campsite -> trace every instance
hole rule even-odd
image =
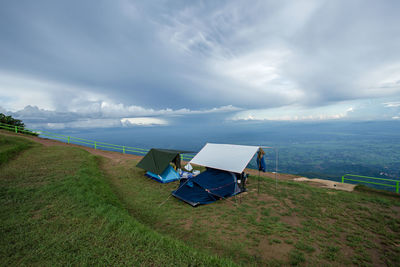
[[[25,1],[0,0],[0,266],[184,266],[400,266],[400,0],[342,0],[248,1],[244,0],[158,1],[119,0]]]
[[[245,187],[247,176],[244,171],[253,157],[258,153],[260,160],[259,164],[265,173],[265,161],[263,157],[261,161],[263,151],[262,148],[255,146],[247,146],[207,143],[184,168],[189,168],[182,173],[181,166],[181,157],[180,153],[185,153],[185,151],[158,149],[151,149],[141,160],[136,166],[145,170],[147,176],[159,182],[164,183],[180,180],[179,188],[171,193],[175,197],[186,202],[194,207],[201,204],[207,204],[239,194],[246,191]],[[202,173],[194,171],[190,163],[207,168]],[[174,163],[175,169],[169,164]],[[185,172],[186,176],[182,177]]]
[[[86,264],[131,265],[197,265],[212,266],[257,265],[266,266],[297,265],[330,265],[334,266],[353,265],[399,265],[399,251],[400,201],[397,195],[389,193],[385,194],[360,187],[353,192],[349,192],[315,187],[309,184],[286,180],[275,181],[273,173],[265,176],[249,175],[246,192],[205,205],[194,207],[170,195],[179,187],[179,181],[160,183],[144,175],[146,171],[136,166],[141,158],[103,150],[102,156],[93,156],[90,149],[54,141],[40,144],[31,140],[41,139],[33,137],[29,139],[7,135],[1,132],[2,154],[13,149],[19,152],[2,163],[0,177],[2,191],[1,198],[1,257],[5,265],[12,265],[17,262],[30,265]],[[193,166],[203,172],[205,167]],[[16,168],[23,163],[24,169]]]

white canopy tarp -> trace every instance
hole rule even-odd
[[[232,144],[219,144],[207,143],[190,162],[191,163],[207,167],[228,171],[236,173],[242,173],[250,161],[257,152],[259,148],[258,146],[230,145]]]

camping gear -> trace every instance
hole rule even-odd
[[[247,176],[242,173],[250,161],[260,148],[256,146],[248,146],[224,144],[217,144],[207,143],[200,151],[189,163],[205,166],[207,170],[192,178],[181,179],[179,188],[172,193],[173,196],[193,206],[215,202],[218,199],[230,197],[245,191],[245,181]]]
[[[181,178],[191,178],[197,175],[198,174],[200,173],[194,174],[194,173],[182,170],[179,172]]]
[[[172,192],[173,196],[193,206],[194,207],[201,204],[206,204],[214,202],[219,199],[229,197],[237,194],[241,192],[240,188],[237,183],[237,179],[235,174],[230,172],[209,168],[207,170],[192,178],[182,178],[178,189]]]
[[[241,191],[242,192],[243,192],[247,191],[246,186],[245,188],[248,176],[248,174],[247,174],[243,172],[244,173],[238,174],[237,175],[237,182]]]
[[[149,177],[159,182],[164,183],[172,182],[180,179],[180,174],[170,165],[171,161],[175,165],[177,169],[181,168],[180,161],[180,153],[188,153],[187,151],[183,151],[164,149],[158,149],[152,148],[142,159],[136,166],[143,169],[147,171],[146,174]]]
[[[187,163],[184,167],[187,171],[191,172],[193,169],[193,168],[190,163]]]

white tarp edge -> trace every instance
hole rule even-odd
[[[242,173],[250,161],[257,152],[259,148],[258,146],[230,145],[232,144],[219,144],[207,143],[199,152],[190,162],[190,163],[208,167],[232,172],[237,173]]]

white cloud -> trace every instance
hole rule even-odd
[[[10,111],[16,112],[15,111],[24,109],[27,106],[37,106],[48,111],[73,111],[75,107],[86,106],[88,102],[98,101],[101,99],[108,99],[108,97],[102,94],[94,92],[93,88],[75,86],[53,81],[45,80],[36,77],[6,72],[0,72],[0,106]]]
[[[209,91],[207,95],[217,95],[219,99],[237,103],[242,100],[248,107],[253,108],[298,105],[324,106],[333,102],[396,96],[400,95],[399,39],[394,37],[399,35],[399,28],[394,26],[398,24],[399,18],[395,11],[397,5],[392,2],[380,3],[369,1],[361,7],[356,3],[349,3],[345,1],[320,1],[272,2],[266,1],[254,2],[250,7],[246,1],[231,1],[210,7],[204,4],[194,4],[170,12],[166,24],[161,27],[165,30],[164,38],[200,61],[215,75],[213,84],[223,84]],[[209,87],[207,83],[203,81],[204,87]]]
[[[14,112],[6,111],[4,112],[12,115],[16,118],[21,119],[33,127],[39,128],[41,127],[54,129],[75,128],[103,128],[112,127],[131,126],[168,125],[171,117],[184,116],[230,113],[241,110],[233,106],[225,106],[209,109],[201,110],[179,109],[175,110],[171,109],[160,109],[162,110],[147,109],[137,106],[126,106],[122,104],[116,104],[111,102],[99,101],[88,102],[82,107],[63,112],[41,109],[35,106],[28,106],[23,109]]]
[[[94,114],[100,114],[104,117],[110,117],[114,118],[118,117],[141,116],[167,116],[184,115],[203,114],[220,113],[238,111],[242,109],[235,107],[231,105],[224,106],[208,109],[192,110],[187,108],[177,109],[173,109],[169,108],[165,109],[153,109],[151,108],[147,109],[140,106],[133,105],[127,106],[121,103],[117,104],[111,101],[95,101],[91,102],[87,101],[85,104],[81,103],[81,107],[71,110],[78,113],[87,115]]]
[[[51,100],[52,96],[52,88],[51,84],[35,79],[27,77],[22,77],[14,74],[6,73],[0,73],[0,105],[4,108],[10,111],[14,111],[22,109],[27,106],[33,103],[49,110],[54,110],[55,108]]]
[[[400,63],[394,63],[390,64],[383,64],[373,67],[373,69],[364,74],[359,83],[360,88],[364,88],[361,93],[370,97],[378,97],[396,95],[400,94]]]
[[[93,88],[74,87],[69,85],[56,82],[44,81],[36,78],[7,73],[0,73],[0,109],[6,112],[10,112],[16,117],[40,126],[57,129],[70,128],[101,127],[112,127],[121,126],[121,118],[124,126],[165,125],[168,123],[168,117],[175,116],[185,116],[207,114],[228,113],[241,110],[240,108],[230,105],[223,106],[205,109],[199,109],[195,110],[187,108],[174,109],[170,108],[159,109],[147,108],[137,105],[125,105],[121,103],[117,103],[105,95],[93,92]],[[31,103],[40,103],[36,106],[32,106]],[[156,116],[165,118],[159,119],[153,118]]]
[[[273,99],[277,102],[292,103],[296,101],[300,101],[304,96],[304,92],[298,88],[296,84],[286,76],[282,67],[290,61],[291,51],[284,48],[272,48],[274,47],[256,51],[223,60],[218,60],[210,63],[214,72],[235,83],[237,87],[244,89],[238,90],[233,89],[226,94],[233,94],[245,100],[250,98],[259,99],[256,101],[263,101],[268,104]]]
[[[102,128],[121,127],[122,124],[121,124],[120,120],[116,119],[78,119],[80,120],[66,122],[62,122],[40,123],[34,123],[36,122],[30,123],[26,123],[27,127],[31,129],[50,129],[54,130],[65,129],[81,129],[98,128]]]
[[[166,120],[158,118],[148,117],[138,117],[134,118],[122,118],[121,121],[122,125],[125,126],[131,126],[135,125],[144,126],[157,126],[168,125],[168,123]]]
[[[384,106],[389,108],[393,108],[400,107],[400,101],[396,102],[389,102],[383,103]]]
[[[330,106],[314,108],[308,108],[296,106],[288,107],[268,109],[256,110],[251,110],[240,112],[233,116],[231,120],[237,121],[241,120],[248,121],[299,121],[322,120],[336,120],[341,119],[348,118],[350,113],[354,111],[353,107],[344,106],[340,107],[334,106]]]

